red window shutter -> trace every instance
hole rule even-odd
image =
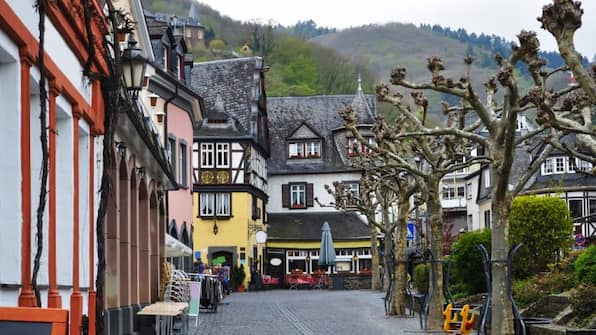
[[[306,197],[307,207],[313,207],[314,205],[314,197],[313,184],[311,183],[307,183],[306,186]]]
[[[285,208],[289,208],[290,206],[290,189],[289,184],[282,184],[282,207]]]

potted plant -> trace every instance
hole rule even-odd
[[[243,292],[245,288],[244,287],[243,283],[246,277],[246,274],[243,265],[239,265],[232,268],[232,280],[234,281],[234,285],[236,285],[236,291],[239,292]]]

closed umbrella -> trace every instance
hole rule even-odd
[[[332,236],[328,222],[324,222],[322,229],[321,245],[320,249],[319,258],[319,265],[324,266],[331,266],[335,265],[335,249],[334,249]]]

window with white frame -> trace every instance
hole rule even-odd
[[[229,147],[229,143],[218,143],[216,144],[217,154],[216,167],[221,168],[229,168],[229,156],[230,152]]]
[[[542,173],[543,175],[547,175],[552,174],[554,170],[553,165],[553,159],[551,158],[547,158],[542,165]]]
[[[472,198],[472,183],[467,183],[466,188],[466,198],[469,200],[473,199]]]
[[[463,198],[465,194],[465,191],[464,186],[459,186],[455,187],[451,186],[444,186],[443,189],[443,199],[446,200],[459,198]]]
[[[554,172],[558,174],[563,173],[565,173],[567,169],[566,168],[566,157],[555,157],[554,170]]]
[[[290,187],[290,204],[291,208],[306,208],[306,185],[304,184],[291,184]]]
[[[583,172],[590,171],[592,168],[592,163],[579,159],[575,159],[575,171],[585,171]]]
[[[200,193],[199,200],[199,206],[200,210],[199,215],[202,216],[212,216],[214,215],[215,203],[215,194],[211,193]]]
[[[491,226],[491,214],[490,210],[485,210],[484,213],[484,228],[490,228]]]
[[[348,145],[347,152],[350,157],[357,156],[360,154],[370,154],[372,151],[366,144],[362,143],[356,138],[350,137],[352,138],[348,138]],[[366,143],[374,148],[376,145],[376,141],[374,137],[365,137]]]
[[[176,172],[176,138],[172,137],[168,137],[168,150],[170,158],[170,164],[172,168],[172,171]]]
[[[187,157],[187,145],[184,143],[180,143],[179,164],[179,183],[184,186],[188,186],[188,178]]]
[[[310,140],[308,141],[296,141],[288,143],[288,157],[292,159],[317,158],[321,158],[321,140]]]
[[[317,158],[321,156],[321,151],[320,149],[321,145],[319,141],[310,141],[306,143],[306,156],[309,158]]]
[[[484,183],[486,188],[487,188],[491,186],[490,175],[490,171],[489,169],[485,169],[484,172]]]
[[[346,205],[351,206],[357,205],[356,204],[356,199],[358,199],[359,195],[359,183],[357,182],[344,182],[344,191],[347,198]]]
[[[216,193],[216,215],[219,216],[230,216],[230,194],[228,193]]]
[[[206,217],[214,217],[212,216],[222,217],[231,216],[231,212],[230,193],[199,193],[199,209],[200,207],[199,215]]]
[[[460,164],[464,164],[465,162],[466,161],[464,156],[460,156],[462,157],[457,158],[455,162],[454,163],[459,165]],[[461,168],[455,171],[455,174],[459,174],[466,173],[466,168],[464,167]]]
[[[202,168],[213,168],[214,166],[214,144],[212,143],[201,143],[201,158],[200,162]]]

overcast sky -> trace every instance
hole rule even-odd
[[[510,40],[516,40],[515,35],[523,29],[537,31],[543,50],[556,50],[554,38],[547,32],[539,28],[540,24],[536,19],[541,13],[542,6],[551,0],[367,0],[249,0],[199,0],[224,14],[238,20],[245,21],[255,19],[273,20],[283,25],[291,25],[300,20],[312,19],[320,26],[341,28],[352,27],[373,23],[397,22],[418,24],[422,23],[435,24],[453,28],[464,28],[469,32],[495,34]],[[596,0],[584,0],[581,5],[584,10],[583,25],[576,35],[576,45],[579,51],[591,61],[596,52]]]

